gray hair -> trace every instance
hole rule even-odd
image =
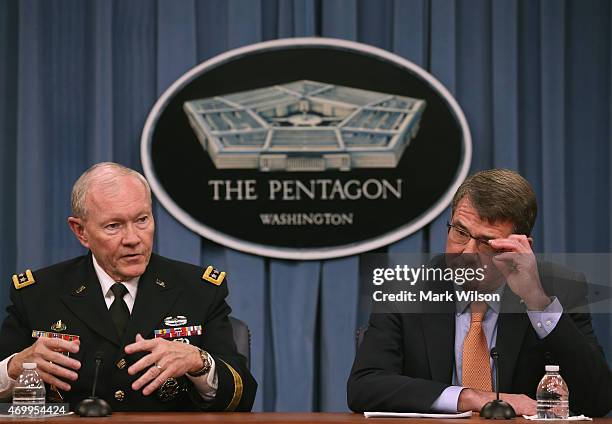
[[[85,205],[87,194],[93,182],[111,184],[119,177],[128,176],[132,176],[138,179],[145,187],[150,202],[151,200],[151,190],[149,185],[144,176],[136,171],[114,162],[103,162],[93,165],[88,169],[78,178],[73,187],[71,197],[72,216],[84,219],[87,217],[87,210]]]

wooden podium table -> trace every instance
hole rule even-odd
[[[344,423],[357,424],[424,424],[500,424],[505,421],[481,419],[476,413],[472,418],[456,419],[425,419],[407,418],[403,419],[387,418],[365,418],[362,414],[344,413],[204,413],[179,413],[175,412],[161,413],[142,413],[138,412],[124,413],[118,412],[109,417],[101,418],[84,418],[74,415],[44,419],[8,418],[0,418],[0,422],[15,423],[28,423],[45,422],[59,424],[74,424],[78,422],[95,424],[104,423],[109,424],[120,423],[139,424],[166,423],[181,424],[204,423],[229,424],[241,423],[268,424],[309,424],[313,423],[326,424]],[[612,424],[612,418],[595,418],[592,424]],[[520,418],[508,421],[512,424],[525,424],[533,422]],[[588,423],[586,420],[578,423]],[[555,421],[556,424],[564,421]]]

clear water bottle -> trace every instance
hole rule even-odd
[[[23,363],[23,371],[16,381],[13,390],[13,399],[12,401],[14,406],[23,406],[44,405],[46,393],[44,382],[37,372],[35,363]]]
[[[546,373],[538,385],[536,394],[537,406],[537,414],[539,419],[567,419],[569,415],[569,391],[565,382],[559,373],[559,366],[555,365],[548,365],[545,367]]]

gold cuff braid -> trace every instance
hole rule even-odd
[[[238,405],[241,399],[243,391],[243,384],[242,379],[239,373],[231,366],[226,362],[221,359],[222,362],[227,366],[231,373],[233,377],[234,381],[234,393],[232,398],[229,404],[224,411],[234,411]]]

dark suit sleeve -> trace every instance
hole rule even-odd
[[[2,325],[0,332],[0,340],[3,340],[0,344],[0,360],[1,360],[30,346],[34,341],[31,336],[31,329],[23,312],[24,310],[19,293],[11,286],[10,293],[10,298],[11,302],[6,310],[7,313]]]
[[[354,364],[349,377],[347,387],[348,405],[354,412],[373,411],[420,412],[429,411],[432,404],[448,385],[437,381],[405,375],[403,364],[404,360],[403,323],[399,314],[385,313],[373,313],[370,318],[369,327],[365,334],[363,342],[358,350]]]
[[[232,326],[228,318],[231,309],[225,301],[228,291],[226,282],[220,286],[211,312],[203,330],[203,342],[200,347],[205,350],[214,358],[218,381],[218,388],[215,398],[211,401],[204,401],[193,386],[190,390],[190,397],[202,410],[225,411],[250,411],[254,401],[257,385],[247,367],[245,358],[238,353],[233,338]]]
[[[560,366],[562,376],[568,385],[570,392],[570,407],[573,412],[580,413],[590,416],[602,416],[608,413],[612,407],[612,376],[602,349],[593,330],[590,314],[587,310],[587,284],[582,274],[574,274],[570,279],[556,279],[557,294],[565,310],[570,310],[573,306],[578,306],[579,313],[563,313],[554,330],[542,340],[551,357],[552,362]]]

